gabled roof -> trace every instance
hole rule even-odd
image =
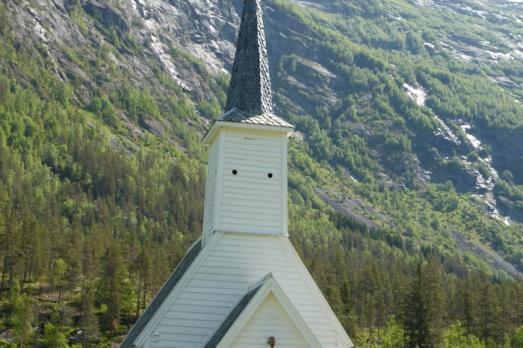
[[[199,254],[202,249],[202,243],[201,239],[196,242],[192,246],[166,282],[139,319],[133,326],[121,344],[119,348],[133,348],[135,341],[159,308],[160,308],[166,299],[192,264]]]
[[[217,348],[228,347],[241,331],[250,318],[260,306],[269,294],[273,294],[294,324],[303,336],[303,337],[310,346],[316,348],[321,348],[321,345],[290,300],[277,282],[272,273],[269,273],[250,290],[244,295],[204,346],[204,348]]]
[[[225,111],[220,121],[245,123],[283,127],[292,127],[289,123],[274,115],[270,77],[262,10],[261,0],[244,0],[241,20],[236,49],[236,53],[231,75],[231,79]]]
[[[204,348],[215,348],[227,333],[234,323],[251,301],[263,284],[260,284],[251,290],[246,293],[223,322],[213,335]]]

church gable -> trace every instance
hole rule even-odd
[[[284,292],[273,275],[269,274],[260,283],[246,293],[224,321],[205,346],[205,348],[223,348],[227,347],[240,348],[266,348],[271,339],[279,346],[294,348],[304,348],[321,347],[319,342]]]
[[[281,305],[272,294],[269,294],[232,342],[230,348],[267,348],[267,343],[270,337],[274,337],[275,343],[279,346],[291,348],[310,348],[311,346],[305,339],[299,330]]]

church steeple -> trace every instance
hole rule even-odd
[[[235,58],[231,75],[231,79],[225,111],[220,121],[248,123],[271,126],[290,127],[292,126],[273,114],[273,103],[266,43],[261,0],[244,0]]]
[[[287,236],[287,155],[288,135],[292,130],[293,126],[273,114],[272,96],[261,4],[261,0],[245,0],[237,44],[237,49],[225,113],[220,119],[214,122],[204,140],[210,147],[203,230],[203,243],[217,232],[259,234]]]
[[[271,84],[269,74],[269,70],[261,0],[244,0],[241,22],[237,43],[235,60],[233,67],[231,80],[225,112],[229,111],[235,108],[247,114],[273,114]]]

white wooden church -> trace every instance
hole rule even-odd
[[[261,0],[244,0],[242,17],[226,110],[223,116],[213,124],[203,141],[210,147],[208,165],[203,230],[201,238],[194,244],[121,344],[122,348],[202,348],[227,347],[250,348],[283,347],[290,348],[315,347],[352,348],[351,341],[288,239],[287,192],[287,150],[288,136],[294,127],[273,114],[271,88],[262,13]]]

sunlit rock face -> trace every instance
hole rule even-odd
[[[87,85],[95,84],[87,72],[82,72],[83,68],[71,65],[69,57],[63,57],[62,50],[64,46],[85,49],[86,58],[96,59],[97,49],[103,46],[120,46],[118,60],[110,53],[109,58],[119,65],[124,65],[134,70],[137,81],[152,79],[149,58],[156,59],[159,67],[170,75],[180,86],[189,91],[205,93],[205,88],[194,71],[194,67],[183,64],[176,58],[177,49],[188,52],[212,74],[224,73],[230,69],[234,55],[234,45],[239,20],[240,0],[183,1],[139,0],[103,1],[89,0],[78,4],[69,0],[56,0],[51,2],[38,0],[35,3],[7,1],[8,8],[14,15],[17,27],[25,29],[17,31],[18,38],[26,43],[29,39],[34,46],[41,47],[45,55],[55,61],[56,73],[66,79],[68,75],[79,75]],[[127,38],[128,42],[112,42],[111,37],[112,30]],[[87,19],[74,13],[79,10],[74,6],[81,6],[83,11],[88,15]],[[133,46],[137,52],[133,52]]]

